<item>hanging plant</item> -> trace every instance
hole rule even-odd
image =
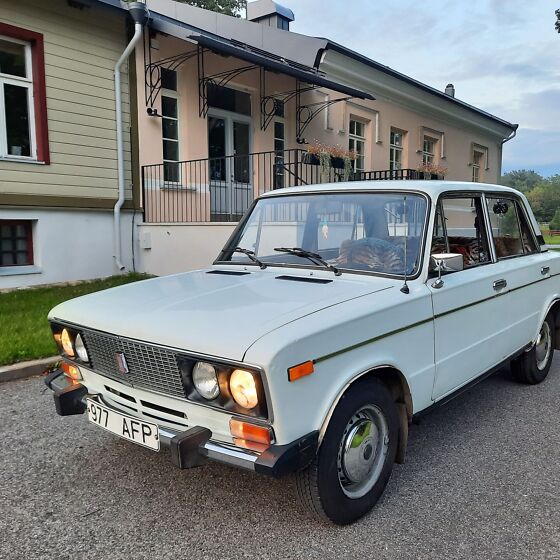
[[[353,151],[348,151],[343,155],[344,165],[344,181],[348,181],[350,177],[354,172],[354,167],[353,163],[357,158],[357,154]]]

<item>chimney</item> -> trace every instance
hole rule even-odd
[[[455,97],[455,88],[453,84],[449,83],[446,87],[445,89],[445,93],[451,97]]]
[[[257,0],[247,3],[247,20],[284,30],[289,31],[290,23],[295,20],[294,13],[289,9],[271,0]]]

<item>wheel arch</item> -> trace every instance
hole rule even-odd
[[[368,369],[356,375],[349,380],[340,391],[332,403],[327,414],[324,419],[319,432],[319,446],[321,443],[333,413],[344,394],[352,387],[356,384],[367,379],[377,378],[386,386],[393,398],[397,407],[399,419],[399,440],[396,463],[404,463],[408,438],[408,430],[413,414],[413,405],[412,396],[409,385],[403,373],[397,367],[390,365],[380,365]]]
[[[543,317],[541,323],[547,315],[551,314],[553,318],[555,327],[554,332],[554,349],[560,349],[560,298],[555,298],[549,305]]]

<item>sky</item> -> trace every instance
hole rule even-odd
[[[362,0],[280,0],[281,4],[293,10],[296,18],[290,30],[303,34],[325,37],[342,44],[396,70],[441,90],[450,82],[456,86],[456,97],[519,126],[517,137],[504,145],[503,170],[533,169],[546,176],[560,173],[560,35],[554,30],[555,10],[560,8],[560,0]]]

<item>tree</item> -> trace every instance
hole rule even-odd
[[[530,191],[526,193],[529,202],[538,221],[546,223],[551,221],[560,205],[560,177],[556,176],[545,180]]]
[[[552,230],[560,230],[560,208],[558,208],[555,213],[553,219],[549,224],[549,229]]]
[[[220,13],[231,16],[239,16],[241,12],[246,9],[246,0],[177,0],[177,1]]]
[[[556,24],[555,22],[555,27],[558,33],[560,33],[560,9],[559,9],[555,11],[555,12],[557,19]]]
[[[512,187],[525,193],[533,189],[538,184],[544,180],[542,176],[535,171],[522,169],[509,172],[502,176],[502,184]]]

